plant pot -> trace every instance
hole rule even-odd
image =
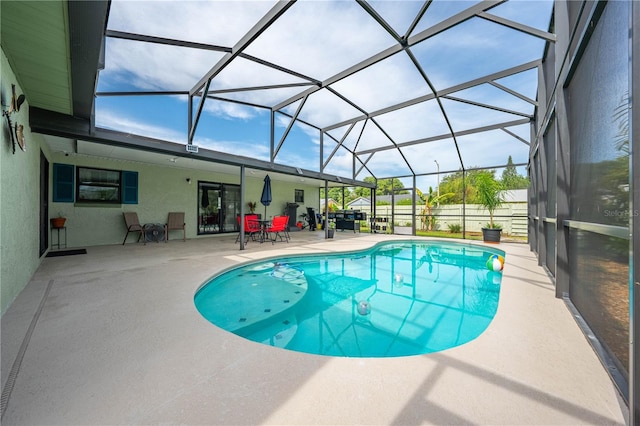
[[[328,234],[328,238],[334,238],[334,234],[335,230],[333,229],[329,229],[327,230]]]
[[[56,218],[52,218],[50,219],[51,227],[55,229],[63,228],[65,224],[66,220],[66,218],[62,217],[58,217]]]
[[[499,243],[501,238],[501,232],[502,230],[498,228],[482,228],[483,237],[483,241],[486,243]]]

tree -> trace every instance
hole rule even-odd
[[[519,175],[516,168],[514,164],[511,156],[509,156],[506,168],[502,171],[502,184],[505,190],[518,189],[526,189],[529,184],[528,178],[524,176]]]
[[[454,195],[449,198],[448,202],[442,204],[458,204],[462,203],[462,181],[462,170],[454,173],[446,175],[441,179],[439,188],[441,192],[446,193],[453,193]]]
[[[440,187],[440,193],[453,193],[453,195],[440,202],[442,204],[462,204],[464,200],[468,204],[481,204],[478,194],[477,181],[478,176],[488,173],[495,179],[495,170],[469,170],[464,173],[464,198],[463,195],[463,171],[458,171],[447,175],[441,180]],[[524,189],[528,187],[529,181],[527,177],[519,175],[511,157],[509,155],[507,165],[502,174],[501,183],[504,189]]]
[[[354,191],[354,192],[356,196],[368,198],[371,197],[371,192],[372,194],[371,188],[365,187],[357,187]],[[375,178],[371,177],[365,177],[363,181],[367,183],[375,185],[376,181]]]
[[[629,155],[629,120],[628,122],[629,114],[628,112],[629,108],[629,101],[628,92],[626,92],[622,97],[620,104],[614,109],[613,121],[617,123],[618,129],[618,133],[614,139],[617,149],[625,155]]]
[[[343,201],[343,188],[341,187],[332,187],[334,188],[329,188],[328,197],[333,199],[336,203],[340,205],[344,205]],[[348,198],[349,192],[350,192],[348,188],[344,188],[344,196]]]
[[[438,195],[434,192],[432,187],[429,187],[428,195],[418,191],[419,198],[423,201],[424,205],[423,211],[421,219],[421,229],[430,231],[435,230],[436,218],[433,214],[433,208],[439,203],[448,198],[453,196],[453,193],[446,193]]]
[[[343,198],[343,187],[333,187],[328,189],[328,198],[332,199],[337,204],[341,206],[345,206],[359,196],[356,191],[348,187],[344,187],[344,201]],[[320,199],[323,200],[325,199],[325,193],[324,188],[320,188]]]
[[[475,183],[477,188],[479,204],[483,205],[488,210],[490,218],[489,227],[494,229],[493,214],[496,209],[501,206],[504,201],[504,194],[502,182],[495,180],[493,171],[481,171],[475,178]]]
[[[439,202],[442,204],[461,204],[465,202],[468,204],[472,204],[477,202],[477,190],[475,186],[475,176],[481,171],[477,170],[470,170],[465,173],[464,186],[463,183],[463,172],[459,171],[445,176],[440,183],[440,193],[452,193],[453,195]],[[464,198],[463,195],[463,186],[464,188]]]
[[[369,198],[371,195],[371,189],[367,187],[357,187],[353,190],[352,194],[355,200],[355,198],[360,197]],[[364,177],[363,181],[368,183],[375,184],[375,178],[371,177]]]
[[[381,179],[377,181],[377,186],[376,195],[391,195],[392,189],[396,189],[405,188],[401,181],[397,178],[393,178],[391,179]],[[404,194],[408,193],[408,191],[398,191],[397,194]]]
[[[378,179],[377,184],[376,195],[390,195],[392,191],[392,188],[397,189],[405,187],[398,178],[393,178],[391,179]],[[358,187],[353,191],[354,199],[358,197],[364,197],[369,198],[371,194],[370,188]],[[372,177],[367,177],[362,180],[365,182],[374,184],[376,183],[376,179]],[[395,194],[405,194],[410,191],[399,191]]]

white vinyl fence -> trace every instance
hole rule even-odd
[[[465,209],[461,204],[443,205],[432,209],[432,215],[436,216],[436,229],[447,231],[450,224],[456,224],[462,227],[463,215],[464,211],[466,232],[481,232],[481,228],[489,222],[489,215],[486,209],[480,205],[467,204]],[[516,236],[527,236],[527,218],[528,210],[527,203],[506,203],[494,212],[494,223],[500,224],[505,234]],[[406,205],[396,206],[394,208],[394,222],[397,227],[411,227],[412,206]],[[383,217],[391,221],[392,211],[392,205],[377,205],[376,210],[376,217]],[[423,206],[416,206],[416,230],[422,230]],[[368,213],[366,217],[371,218],[371,207],[363,207],[358,210]]]

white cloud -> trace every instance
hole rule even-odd
[[[172,128],[164,126],[160,126],[149,124],[128,115],[122,114],[116,111],[109,109],[100,109],[96,114],[96,126],[100,127],[143,136],[179,143],[187,143],[187,135]]]
[[[351,155],[347,152],[343,150],[339,150],[333,157],[331,163],[324,169],[325,173],[348,177],[350,178],[352,175],[352,159]]]
[[[218,140],[205,137],[196,137],[194,139],[194,143],[200,147],[226,153],[265,161],[269,161],[270,152],[268,147],[257,144],[245,143],[240,143],[236,141]]]
[[[205,111],[215,116],[227,119],[238,119],[246,121],[256,117],[258,113],[255,108],[242,105],[230,102],[223,102],[215,100],[207,99],[203,107]]]
[[[101,72],[101,80],[112,78],[125,82],[139,90],[180,90],[185,91],[191,89],[198,81],[217,61],[223,55],[219,53],[193,49],[116,39],[108,39],[105,57],[107,62],[105,70]]]
[[[404,52],[400,52],[385,60],[369,67],[332,85],[334,89],[357,103],[367,112],[373,112],[380,109],[428,94],[432,92],[424,79]]]
[[[276,2],[272,1],[193,1],[189,0],[173,1],[146,1],[112,0],[108,25],[110,29],[196,42],[231,47],[254,25],[259,21]]]
[[[393,44],[391,37],[359,6],[355,2],[303,1],[295,4],[270,28],[247,49],[247,53],[261,57],[307,75],[323,80],[337,73],[352,64],[365,59]]]
[[[315,124],[321,128],[362,115],[362,113],[326,89],[322,89],[310,95],[307,100],[304,107],[299,116],[300,119]],[[297,102],[283,109],[293,116],[300,102]]]

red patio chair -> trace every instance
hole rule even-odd
[[[245,233],[245,244],[251,237],[251,240],[256,241],[255,236],[256,234],[260,234],[262,230],[259,223],[257,215],[245,215],[244,223]],[[238,214],[237,219],[238,224],[240,225],[240,217]],[[236,243],[238,242],[240,237],[240,232],[236,239]]]
[[[289,240],[290,238],[289,230],[289,226],[290,216],[286,215],[283,217],[287,218],[283,221],[285,222],[284,234],[286,239]]]
[[[267,227],[265,231],[269,237],[272,243],[272,245],[276,240],[279,236],[280,241],[285,241],[288,243],[289,238],[288,237],[286,229],[288,222],[288,216],[275,216],[272,221],[271,226]]]
[[[248,233],[254,242],[255,240],[255,235],[257,234],[259,235],[262,231],[260,223],[257,215],[245,215],[245,233]]]

